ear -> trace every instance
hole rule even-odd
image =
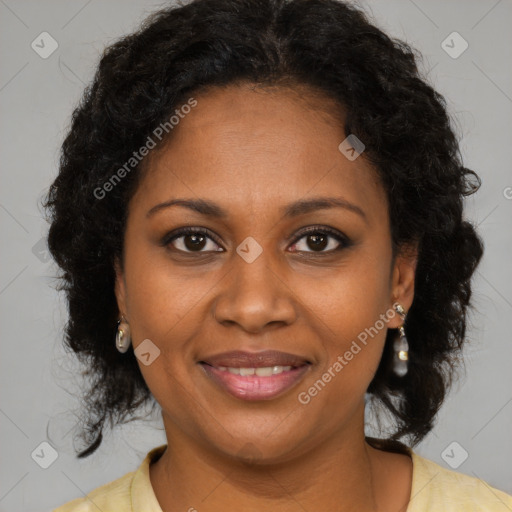
[[[121,315],[127,315],[126,290],[126,285],[124,277],[124,273],[121,267],[120,261],[116,258],[114,265],[115,272],[116,276],[115,281],[115,292],[118,308]]]
[[[392,272],[391,293],[391,301],[389,306],[394,310],[393,304],[400,303],[407,313],[412,304],[414,296],[414,291],[415,277],[418,255],[418,244],[414,243],[406,245],[401,248],[396,256]],[[398,328],[402,323],[401,319],[399,315],[394,315],[389,322],[388,327],[393,328]]]

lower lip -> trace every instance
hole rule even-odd
[[[228,371],[220,370],[212,366],[205,364],[201,364],[201,366],[210,378],[223,389],[233,396],[240,399],[252,401],[263,400],[270,400],[282,394],[290,389],[300,381],[308,370],[309,365],[296,368],[274,375],[266,377],[261,377],[256,375],[246,376],[237,375],[233,374]]]

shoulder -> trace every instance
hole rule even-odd
[[[378,449],[410,455],[413,463],[412,484],[409,502],[406,512],[461,512],[512,512],[512,496],[488,484],[484,480],[448,469],[416,453],[408,446],[401,442],[367,437],[366,439],[371,446]]]
[[[512,496],[493,487],[481,479],[445,468],[430,460],[420,456],[411,450],[411,455],[413,459],[413,481],[409,506],[406,512],[420,512],[434,510],[448,512],[464,510],[466,512],[484,511],[489,512],[510,512],[512,508]]]
[[[94,512],[99,510],[120,511],[131,510],[130,495],[130,491],[133,478],[136,472],[132,471],[113,481],[95,489],[83,497],[75,499],[53,510],[53,512]]]
[[[137,470],[129,472],[119,478],[93,490],[83,497],[75,499],[53,510],[52,512],[96,512],[100,510],[106,512],[124,512],[128,511],[139,512],[162,512],[152,488],[149,472],[149,467],[165,450],[167,445],[161,445],[149,451]]]

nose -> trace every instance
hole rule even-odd
[[[280,326],[291,325],[295,320],[297,315],[296,300],[294,294],[287,284],[284,274],[270,267],[265,251],[252,263],[248,263],[235,254],[234,258],[233,267],[223,280],[218,297],[214,303],[214,317],[220,323],[226,326],[237,325],[246,331],[252,333],[259,333],[271,326],[275,327]]]

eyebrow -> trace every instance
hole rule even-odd
[[[333,197],[315,197],[315,198],[300,200],[288,205],[281,210],[281,214],[286,218],[291,218],[318,210],[334,208],[344,208],[357,214],[367,221],[367,217],[364,211],[360,207],[341,198]],[[216,218],[223,219],[228,218],[228,212],[215,203],[211,201],[203,199],[173,199],[153,206],[146,214],[147,219],[162,210],[174,206],[179,206],[187,208],[200,214]]]

